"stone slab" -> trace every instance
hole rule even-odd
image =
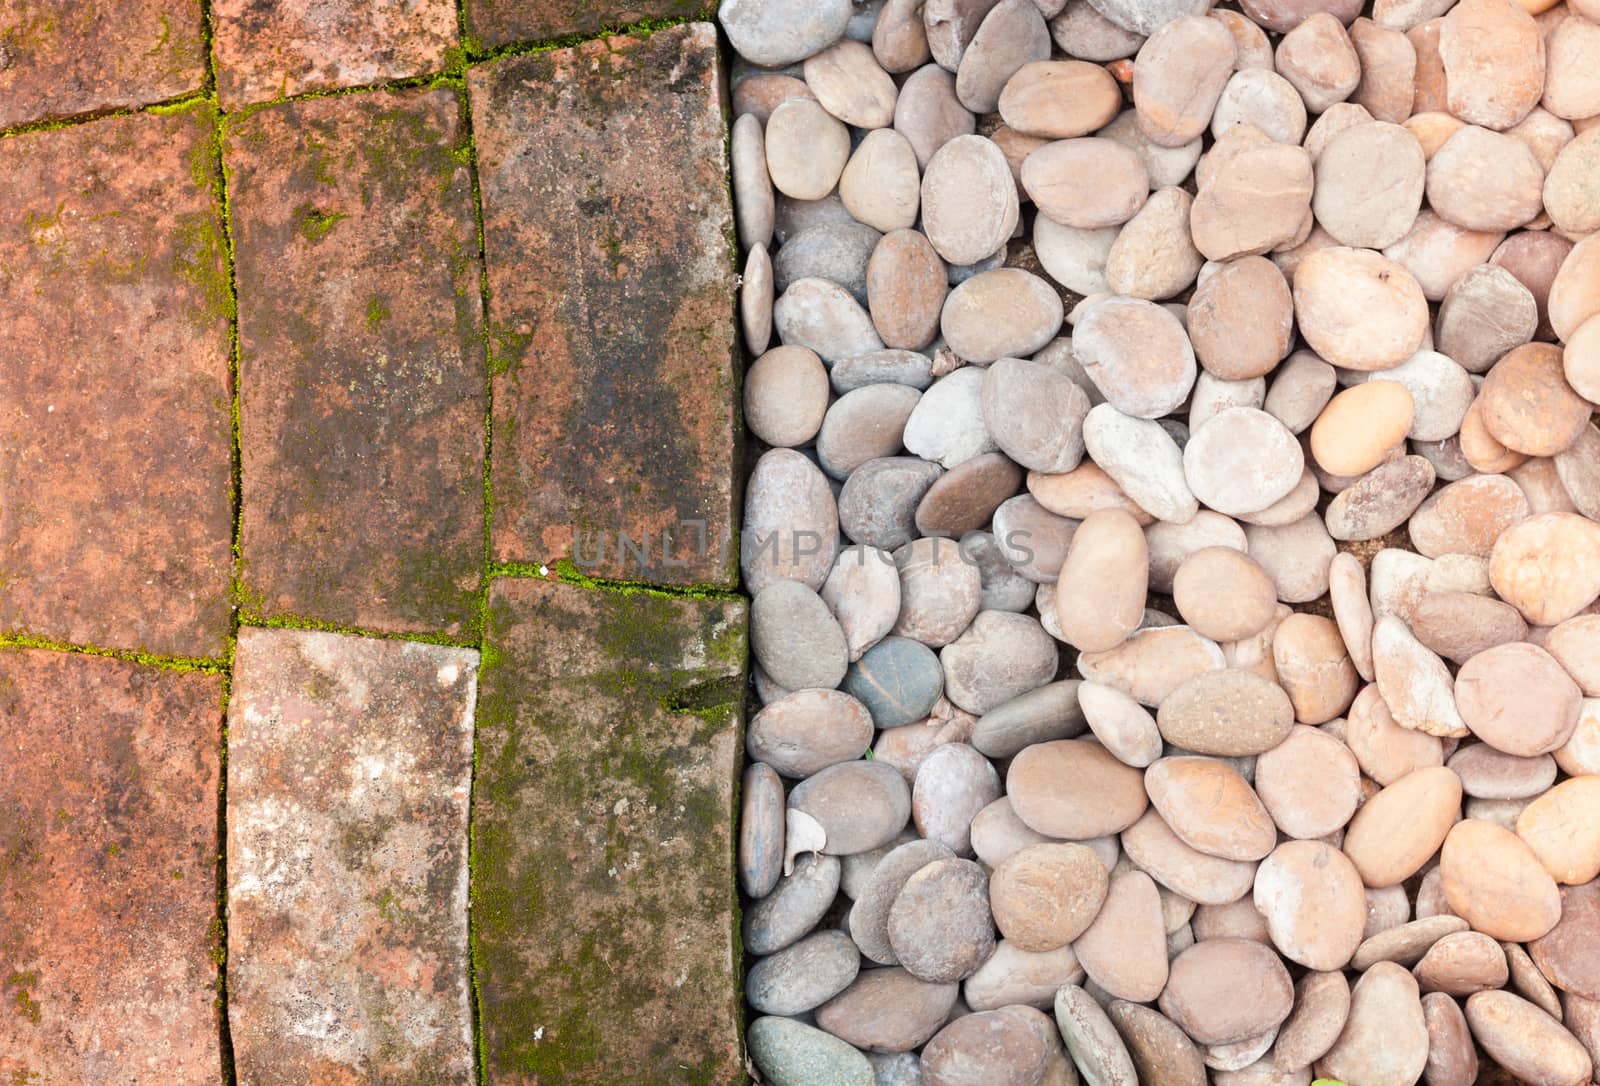
[[[230,295],[209,106],[167,115],[134,115],[0,139],[0,308],[6,332],[0,355],[0,629],[62,641],[180,656],[221,656],[229,633],[232,521],[229,356]]]
[[[240,304],[243,592],[248,616],[292,614],[364,629],[466,635],[476,618],[483,565],[485,375],[477,230],[462,97],[448,87],[298,100],[254,111],[229,126],[226,139]]]
[[[16,0],[0,8],[0,129],[31,123],[162,102],[200,91],[205,81],[206,59],[201,0]]]
[[[718,47],[714,28],[702,22],[663,30],[644,38],[616,36],[561,50],[503,59],[469,72],[483,196],[494,362],[492,551],[498,560],[553,563],[568,558],[592,576],[671,584],[735,584],[734,549],[726,544],[734,522],[735,391],[734,278]]]
[[[239,1086],[471,1086],[473,1065],[468,959],[467,823],[478,654],[472,650],[319,632],[246,628],[240,632],[228,731],[229,1016]]]
[[[179,1086],[216,1086],[222,1075],[218,1002],[218,799],[223,680],[216,674],[168,671],[101,657],[34,650],[0,649],[0,1082],[29,1086],[56,1083],[91,1086],[154,1082]]]
[[[613,1086],[620,1083],[715,1086],[745,1081],[740,1047],[733,842],[746,639],[744,602],[614,594],[542,580],[493,581],[478,713],[478,770],[474,795],[474,875],[475,955],[486,1086]]]
[[[570,35],[590,35],[607,28],[620,28],[653,19],[711,18],[716,5],[700,0],[537,0],[466,0],[465,6],[469,38],[477,49],[487,50],[513,43],[543,41]]]
[[[244,105],[322,90],[370,85],[442,71],[459,43],[457,11],[453,0],[368,0],[362,3],[328,3],[324,0],[216,0],[212,5],[218,93],[224,108],[232,111]]]

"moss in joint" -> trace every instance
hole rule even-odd
[[[342,219],[349,218],[345,212],[325,212],[306,204],[302,204],[294,211],[295,229],[305,240],[314,244],[326,238]]]
[[[290,613],[266,615],[243,609],[239,614],[240,627],[249,627],[323,632],[394,641],[405,641],[459,648],[477,649],[480,643],[478,639],[466,639],[424,632],[393,632],[338,623],[312,617]]]
[[[75,644],[23,632],[0,634],[0,648],[24,648],[109,658],[174,672],[196,672],[220,674],[227,668],[227,660],[219,658],[170,656],[150,653],[142,650],[121,650],[90,644]]]

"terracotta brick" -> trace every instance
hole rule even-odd
[[[217,0],[212,6],[219,95],[225,109],[319,90],[375,84],[444,70],[450,51],[460,46],[455,0],[368,0],[362,3],[328,3],[324,0]]]
[[[0,304],[7,336],[0,354],[0,630],[23,630],[54,639],[175,655],[221,655],[229,629],[232,513],[228,356],[231,303],[212,149],[213,115],[201,106],[171,116],[135,115],[0,140]]]
[[[167,101],[201,90],[207,73],[201,0],[12,0],[0,7],[0,128]]]
[[[491,587],[491,612],[478,712],[478,773],[474,795],[476,968],[484,1046],[485,1082],[491,1086],[742,1083],[732,861],[735,788],[739,761],[746,614],[743,602],[612,594],[538,580],[496,580]]]
[[[478,653],[471,650],[307,631],[244,629],[240,634],[228,733],[229,1014],[239,1086],[467,1086],[474,1080],[467,944],[467,822]]]
[[[698,17],[711,18],[716,4],[700,0],[465,0],[469,38],[476,47],[490,49],[514,42],[541,41],[573,34],[592,34],[602,29],[626,26],[647,20]]]
[[[380,631],[465,633],[476,616],[483,561],[485,376],[477,231],[461,97],[446,87],[310,99],[262,109],[229,126],[227,141],[240,304],[243,574],[247,608],[268,615],[289,613]]]
[[[0,1082],[22,1086],[124,1086],[131,1083],[213,1086],[221,1080],[217,950],[218,801],[222,682],[216,674],[172,672],[99,657],[32,650],[0,649]]]
[[[593,575],[661,583],[734,583],[733,550],[723,545],[734,521],[734,284],[717,41],[711,25],[693,23],[639,38],[614,37],[563,50],[510,58],[472,70],[469,76],[482,181],[494,353],[493,552],[501,560],[551,562],[569,557]],[[619,536],[644,544],[628,552]]]

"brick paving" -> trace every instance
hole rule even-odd
[[[698,0],[381,0],[359,5],[297,0],[36,0],[0,11],[0,646],[0,1081],[9,1085],[742,1083],[732,839],[744,686],[745,610],[735,586],[736,352],[721,60],[710,24],[657,25],[705,13]]]

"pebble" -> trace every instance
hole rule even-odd
[[[1538,25],[1521,7],[1501,0],[1461,0],[1439,25],[1438,50],[1446,78],[1449,111],[1469,124],[1503,131],[1523,119],[1538,103],[1543,93],[1545,70],[1545,47]]]
[[[819,931],[775,954],[758,960],[746,977],[745,994],[752,1007],[764,1014],[794,1016],[813,1009],[847,988],[859,971],[860,955],[849,936],[839,931]]]
[[[1464,997],[1480,991],[1504,987],[1509,976],[1505,953],[1494,939],[1475,931],[1450,934],[1433,945],[1412,971],[1422,990]]]
[[[1022,472],[1015,463],[999,453],[987,452],[964,460],[938,478],[922,497],[916,508],[915,523],[918,532],[926,536],[958,538],[987,526],[999,507],[1014,494],[1022,480]]]
[[[939,659],[927,645],[907,637],[887,636],[865,652],[846,672],[843,689],[866,707],[876,727],[885,729],[906,725],[926,717],[943,692],[944,677]]]
[[[1465,1013],[1471,1032],[1489,1057],[1518,1080],[1533,1086],[1576,1086],[1589,1081],[1593,1065],[1587,1051],[1560,1022],[1529,1002],[1506,991],[1479,992],[1467,999]]]
[[[1258,563],[1240,550],[1230,546],[1208,546],[1188,553],[1180,560],[1169,587],[1180,616],[1197,632],[1216,641],[1237,641],[1258,633],[1273,620],[1277,603],[1272,579]]]
[[[792,874],[783,876],[771,892],[753,903],[743,911],[741,925],[746,951],[758,955],[773,954],[793,944],[812,930],[831,905],[838,890],[841,866],[836,856],[810,854],[796,861]]]
[[[1298,351],[1291,354],[1276,370],[1263,405],[1264,410],[1278,418],[1292,433],[1298,434],[1308,429],[1332,397],[1337,381],[1335,369],[1310,351]]]
[[[746,544],[741,550],[741,567],[747,590],[754,594],[777,581],[792,580],[816,589],[822,586],[832,566],[838,538],[839,522],[833,495],[822,472],[806,456],[789,449],[774,449],[762,455],[752,470],[746,489],[744,529]]]
[[[1360,82],[1362,71],[1360,61],[1341,20],[1326,12],[1316,12],[1285,34],[1278,45],[1275,56],[1277,70],[1298,90],[1310,113],[1321,113],[1350,96]]]
[[[1321,518],[1313,512],[1287,525],[1246,525],[1245,530],[1248,551],[1273,580],[1279,601],[1292,604],[1313,601],[1328,591],[1328,567],[1337,549]]]
[[[1063,225],[1083,229],[1117,226],[1128,221],[1142,207],[1150,192],[1149,174],[1139,154],[1122,144],[1106,138],[1087,137],[1050,142],[1029,155],[1024,161],[1021,174],[1023,188],[1042,214]]]
[[[853,664],[869,649],[880,642],[891,630],[900,610],[900,588],[898,571],[890,553],[865,545],[843,548],[820,594],[838,621],[845,635],[850,660]]]
[[[1079,985],[1065,985],[1056,993],[1053,1006],[1055,1021],[1069,1053],[1090,1086],[1137,1086],[1139,1079],[1126,1045],[1100,1003]]]
[[[1287,145],[1300,145],[1307,129],[1307,114],[1304,101],[1291,83],[1275,71],[1265,68],[1247,68],[1235,72],[1224,89],[1212,116],[1211,133],[1220,143],[1233,128],[1253,127],[1274,142]]]
[[[1119,761],[1136,768],[1145,768],[1162,755],[1162,736],[1155,720],[1147,710],[1127,694],[1110,686],[1090,682],[1080,684],[1077,692],[1080,709],[1094,735]]]
[[[1132,93],[1140,129],[1151,141],[1162,147],[1179,147],[1198,139],[1206,132],[1219,97],[1232,74],[1236,53],[1233,35],[1219,21],[1197,15],[1183,15],[1161,26],[1140,46],[1133,67]]]
[[[773,767],[758,762],[747,766],[742,779],[738,863],[741,889],[752,899],[762,898],[772,892],[782,873],[784,850],[785,802],[782,783]]]
[[[1076,382],[1047,364],[1015,358],[1000,358],[987,368],[981,395],[983,419],[992,437],[1009,458],[1032,472],[1061,473],[1077,468],[1085,454],[1081,425],[1091,406],[1088,396]]]
[[[1072,738],[1084,731],[1086,711],[1080,705],[1083,684],[1076,680],[1064,680],[1044,685],[1006,701],[980,717],[972,737],[973,746],[989,757],[999,759],[1010,758],[1033,744],[1051,740]]]
[[[838,499],[835,537],[840,526],[853,541],[892,552],[909,542],[916,534],[914,519],[918,505],[928,489],[943,474],[939,466],[914,457],[891,457],[869,461],[857,468],[845,482]],[[826,499],[829,513],[834,513],[832,495],[821,472],[798,454],[794,454],[821,480],[822,493],[817,500]],[[798,549],[798,541],[791,538],[790,549]],[[818,582],[826,581],[825,570]],[[780,546],[786,537],[779,535]],[[746,570],[747,583],[751,574]],[[751,500],[747,495],[747,510]],[[750,518],[747,513],[747,533]]]
[[[1543,646],[1578,683],[1586,697],[1592,698],[1600,695],[1600,616],[1583,614],[1563,622],[1548,632]]]
[[[1563,374],[1561,349],[1551,344],[1529,343],[1510,351],[1493,366],[1485,378],[1480,393],[1484,424],[1494,438],[1514,451],[1533,456],[1554,456],[1573,444],[1588,425],[1593,408],[1568,385]]]
[[[1294,727],[1281,744],[1257,756],[1254,788],[1281,833],[1297,839],[1323,838],[1347,824],[1362,799],[1360,768],[1352,751],[1337,739],[1317,729],[1302,725]]]
[[[805,444],[816,436],[827,408],[829,396],[828,372],[815,353],[804,347],[779,346],[761,355],[751,366],[745,378],[745,422],[754,435],[771,446],[792,447]]]
[[[1123,831],[1137,821],[1148,805],[1143,776],[1138,770],[1121,764],[1097,743],[1078,739],[1043,742],[1026,748],[1011,761],[1004,786],[1015,815],[1031,829],[1046,836],[1078,841]]]
[[[938,860],[956,858],[951,849],[935,841],[913,840],[894,847],[879,860],[851,909],[848,918],[849,934],[864,955],[874,962],[885,965],[897,964],[898,959],[889,941],[887,928],[889,912],[904,883],[921,868]]]
[[[1294,991],[1290,977],[1281,960],[1270,948],[1249,940],[1223,938],[1202,941],[1176,955],[1171,964],[1169,982],[1159,998],[1159,1010],[1202,1045],[1229,1044],[1259,1036],[1283,1022],[1292,1010]]]
[[[1272,1062],[1279,1068],[1304,1068],[1321,1058],[1337,1040],[1348,1018],[1351,1000],[1350,984],[1341,971],[1308,972],[1296,983],[1293,1011],[1279,1029],[1271,1055]]]
[[[1494,800],[1530,799],[1547,791],[1555,781],[1557,766],[1552,756],[1521,757],[1503,754],[1484,742],[1461,747],[1446,763],[1462,779],[1464,791],[1468,796]]]
[[[995,1086],[1028,1086],[1041,1080],[1051,1052],[1048,1039],[1053,1030],[1047,1018],[1039,1029],[1029,1019],[1034,1016],[1045,1017],[1033,1008],[1007,1007],[996,1010],[969,1014],[954,1019],[929,1041],[921,1056],[922,1080],[928,1086],[977,1086],[991,1082]]]
[[[1296,317],[1302,334],[1316,354],[1339,367],[1367,371],[1387,369],[1402,363],[1422,346],[1430,325],[1426,299],[1420,284],[1404,267],[1373,251],[1334,246],[1308,255],[1296,270],[1293,287]]]
[[[1576,726],[1582,705],[1582,692],[1551,654],[1533,644],[1513,642],[1494,646],[1472,656],[1462,666],[1456,677],[1454,695],[1462,719],[1477,737],[1507,755],[1531,757],[1552,752],[1566,743]]]
[[[977,274],[951,291],[943,306],[940,327],[949,348],[973,363],[984,364],[1005,357],[1022,357],[1033,354],[1053,339],[1063,323],[1063,307],[1059,296],[1043,279],[1019,268],[1003,268]]]
[[[869,129],[884,129],[893,122],[897,93],[893,79],[879,64],[870,46],[846,38],[806,59],[802,67],[804,80],[822,107],[839,120],[850,126]]]
[[[1157,519],[1185,523],[1194,518],[1199,506],[1184,477],[1182,454],[1170,435],[1157,422],[1126,415],[1107,403],[1092,407],[1083,422],[1083,433],[1088,455],[1138,506]]]
[[[1276,847],[1258,868],[1254,889],[1254,905],[1263,915],[1274,946],[1289,960],[1313,970],[1333,970],[1345,967],[1361,942],[1366,918],[1366,904],[1360,875],[1343,853],[1323,843],[1311,841],[1290,841]]]
[[[1030,495],[1019,495],[1004,502],[995,512],[994,529],[1005,558],[1016,572],[1028,580],[1042,585],[1055,583],[1078,527],[1078,522],[1052,513]],[[1051,605],[1040,609],[1041,620],[1054,636],[1059,636],[1059,631],[1052,626],[1056,612]]]
[[[912,818],[918,832],[924,839],[941,843],[959,856],[972,856],[970,833],[972,818],[1000,796],[1000,779],[994,768],[985,757],[965,743],[947,743],[936,748],[925,757],[916,771],[912,794]]]
[[[957,984],[922,981],[901,967],[864,970],[848,988],[816,1011],[817,1024],[842,1040],[860,1049],[889,1053],[910,1051],[924,1044],[943,1026],[959,997]]]
[[[832,689],[800,689],[768,704],[749,721],[746,743],[750,758],[768,765],[785,776],[803,779],[831,765],[858,759],[871,743],[874,723],[864,704],[849,695]]]
[[[797,280],[777,298],[773,308],[774,326],[784,344],[810,348],[827,363],[882,348],[883,344],[877,335],[869,316],[848,290],[829,280],[811,277]]]
[[[1395,962],[1409,968],[1421,960],[1428,949],[1445,936],[1468,929],[1467,923],[1459,917],[1448,915],[1435,915],[1398,925],[1371,936],[1363,941],[1352,960],[1351,967],[1361,972],[1380,962]]]
[[[1252,407],[1229,407],[1221,411],[1194,431],[1183,452],[1184,476],[1195,498],[1215,511],[1235,516],[1260,512],[1291,493],[1302,478],[1304,466],[1302,450],[1292,434],[1273,416]]]
[[[1428,161],[1426,191],[1429,206],[1443,219],[1470,231],[1504,231],[1528,223],[1540,213],[1544,172],[1530,147],[1514,137],[1469,124],[1453,133]]]
[[[1458,708],[1450,674],[1443,661],[1413,636],[1401,620],[1390,614],[1377,619],[1374,629],[1372,645],[1376,683],[1396,723],[1403,727],[1446,738],[1459,737],[1467,733],[1468,726]]]
[[[1600,820],[1595,816],[1600,809],[1600,777],[1585,775],[1565,780],[1532,800],[1517,819],[1515,832],[1530,848],[1550,875],[1559,883],[1569,885],[1586,884],[1600,875]]]
[[[1380,538],[1404,523],[1427,497],[1437,479],[1435,469],[1425,457],[1412,455],[1379,465],[1340,492],[1329,505],[1325,515],[1330,534],[1337,540],[1365,541]]]
[[[1428,1054],[1428,1032],[1416,981],[1403,967],[1392,962],[1378,962],[1365,971],[1352,989],[1349,1016],[1336,1044],[1316,1063],[1317,1075],[1366,1086],[1404,1086],[1420,1079]]]
[[[1046,139],[1067,139],[1091,134],[1111,121],[1121,107],[1121,94],[1116,82],[1102,66],[1080,60],[1037,61],[1024,64],[1006,83],[998,98],[998,110],[1005,123],[1020,133]]]
[[[1294,710],[1289,698],[1279,686],[1246,670],[1228,669],[1200,674],[1177,688],[1161,703],[1157,719],[1161,735],[1171,745],[1202,754],[1227,757],[1254,756],[1272,750],[1286,739],[1294,723]]]
[[[1152,1008],[1123,1000],[1113,1000],[1106,1009],[1125,1045],[1141,1081],[1159,1086],[1205,1086],[1208,1080],[1201,1053],[1178,1026],[1165,1016]]]
[[[879,231],[859,223],[826,223],[811,227],[792,235],[780,249],[773,263],[776,289],[782,294],[796,281],[806,278],[824,279],[845,288],[859,304],[867,303],[866,272],[870,257],[881,237]]]
[[[750,607],[750,638],[752,655],[771,679],[786,690],[837,687],[848,665],[848,652],[842,629],[816,591],[795,581],[778,581],[758,591]]]
[[[1171,298],[1192,287],[1204,261],[1189,239],[1189,220],[1192,203],[1190,194],[1179,188],[1162,188],[1156,190],[1133,217],[1117,231],[1116,239],[1105,259],[1104,272],[1105,288],[1117,294],[1150,300]]]
[[[835,479],[844,479],[856,468],[867,461],[893,455],[900,451],[905,423],[920,399],[921,393],[907,386],[890,383],[870,385],[839,397],[828,409],[816,439],[816,451],[823,469]]]
[[[1033,953],[1053,951],[1072,943],[1087,931],[1106,900],[1108,885],[1107,872],[1092,852],[1079,844],[1036,844],[1012,854],[994,868],[990,881],[990,900],[995,922],[1005,940],[1019,949]]]
[[[1528,950],[1540,974],[1562,990],[1594,1000],[1600,991],[1600,959],[1595,955],[1594,930],[1600,919],[1600,887],[1589,883],[1563,889],[1560,893],[1560,919],[1548,934],[1529,943]]]
[[[1562,912],[1561,898],[1555,883],[1529,847],[1513,833],[1492,823],[1470,818],[1458,823],[1444,841],[1440,866],[1443,889],[1451,909],[1478,931],[1497,939],[1524,941],[1538,938],[1554,927]]]
[[[910,815],[910,790],[901,774],[891,766],[869,761],[837,763],[800,782],[789,794],[789,806],[810,816],[823,826],[826,836],[825,853],[837,856],[872,850],[888,842],[906,825]]]
[[[1144,784],[1151,803],[1179,838],[1195,850],[1226,859],[1248,862],[1261,859],[1272,850],[1277,834],[1270,816],[1247,781],[1225,762],[1201,757],[1165,757],[1146,769]]]
[[[1085,652],[1105,651],[1120,646],[1141,623],[1146,593],[1146,548],[1142,529],[1131,515],[1119,509],[1105,509],[1094,512],[1079,525],[1057,580],[1055,615],[1063,639]]]
[[[1378,250],[1399,241],[1411,228],[1421,207],[1427,166],[1420,144],[1411,133],[1394,123],[1372,122],[1353,125],[1333,137],[1317,158],[1312,209],[1319,223],[1341,245]]]
[[[859,1050],[830,1034],[792,1018],[766,1015],[752,1022],[745,1036],[751,1061],[771,1082],[791,1086],[874,1086],[876,1079],[871,1065]],[[724,9],[730,4],[725,0]]]
[[[1194,676],[1228,666],[1226,658],[1217,644],[1196,634],[1185,625],[1148,626],[1136,632],[1113,650],[1080,653],[1077,668],[1083,678],[1113,686],[1147,706],[1158,706],[1170,693]]]
[[[971,828],[971,835],[974,852],[981,861],[992,868],[1014,853],[1033,844],[1048,843],[1051,839],[1029,828],[1016,817],[1009,798],[1003,796],[987,807],[974,818]]]
[[[1017,189],[1003,154],[989,139],[974,135],[959,135],[944,143],[928,160],[922,180],[921,200],[924,231],[940,257],[953,265],[974,264],[998,250],[1015,228],[1018,218]]]
[[[962,994],[968,1007],[975,1011],[990,1010],[1009,1005],[1020,1004],[1046,1010],[1052,1007],[1056,991],[1064,985],[1080,983],[1085,977],[1070,946],[1064,946],[1052,951],[1037,953],[1022,950],[1007,940],[1001,938],[994,952],[977,971],[963,983]]]
[[[1428,1033],[1429,1051],[1422,1078],[1430,1086],[1471,1086],[1478,1078],[1479,1067],[1477,1053],[1465,1016],[1456,1000],[1442,993],[1431,993],[1423,996],[1421,1001]]]
[[[1047,274],[1070,290],[1085,295],[1110,291],[1105,269],[1110,251],[1119,236],[1119,228],[1111,227],[1093,230],[1081,230],[1054,222],[1045,215],[1035,215],[1032,239],[1036,256]]]
[[[981,402],[984,371],[975,367],[964,367],[936,381],[922,396],[906,421],[903,440],[907,451],[951,469],[981,454],[997,451],[997,446],[984,424]]]
[[[897,958],[910,974],[922,980],[944,984],[970,977],[994,949],[995,937],[988,906],[988,878],[981,867],[968,859],[938,860],[919,869],[906,882],[889,911],[888,936]]]
[[[1122,844],[1129,857],[1166,887],[1201,905],[1225,905],[1238,900],[1251,890],[1256,869],[1256,863],[1234,861],[1212,856],[1191,848],[1176,835],[1158,812],[1150,810],[1122,833]]]
[[[1112,874],[1103,905],[1074,945],[1080,963],[1090,979],[1111,997],[1137,1002],[1152,1002],[1161,992],[1168,981],[1168,962],[1160,896],[1153,880],[1144,872],[1133,870]]]
[[[1091,307],[1074,328],[1073,349],[1085,372],[1109,404],[1122,413],[1140,418],[1157,418],[1174,410],[1188,395],[1196,377],[1196,359],[1182,324],[1165,308],[1140,298],[1110,297]]]
[[[1228,156],[1200,186],[1190,216],[1194,245],[1210,261],[1264,253],[1295,238],[1309,211],[1314,179],[1309,155],[1301,148],[1286,144],[1266,143],[1247,146]],[[1235,74],[1229,86],[1251,73],[1247,71]]]
[[[1374,888],[1396,885],[1418,872],[1444,841],[1459,813],[1462,795],[1461,781],[1452,771],[1439,766],[1419,768],[1382,789],[1366,801],[1346,828],[1343,849],[1361,873],[1365,884]]]

